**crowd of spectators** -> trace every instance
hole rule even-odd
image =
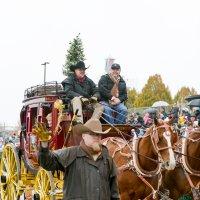
[[[161,119],[165,121],[172,121],[173,124],[177,124],[179,127],[186,126],[191,129],[195,128],[200,126],[200,107],[194,107],[189,110],[190,109],[184,108],[172,107],[170,111],[168,112],[166,112],[164,107],[160,107],[156,109],[147,109],[151,111],[143,113],[135,112],[134,112],[130,114],[127,120],[127,123],[133,126],[138,127],[142,127],[146,128],[151,126],[153,124],[155,116],[157,119]]]

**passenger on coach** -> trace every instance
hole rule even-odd
[[[52,125],[52,113],[50,113],[46,116],[47,124],[47,128],[51,129]]]
[[[127,99],[127,93],[126,84],[122,77],[120,76],[121,68],[119,64],[116,63],[112,64],[112,65],[108,74],[101,76],[101,77],[98,84],[100,94],[102,103],[104,106],[104,117],[109,123],[114,124],[125,124],[126,122],[127,113],[127,109],[124,103]],[[113,117],[113,111],[117,111],[115,113],[116,117]]]
[[[73,73],[68,76],[62,83],[64,90],[66,93],[67,99],[68,97],[71,101],[74,113],[78,108],[77,120],[78,122],[83,123],[82,105],[86,105],[90,102],[92,103],[94,110],[93,115],[92,117],[96,118],[100,118],[101,115],[103,111],[103,106],[102,106],[98,103],[97,102],[100,96],[98,89],[95,84],[91,79],[86,76],[85,72],[87,68],[85,67],[85,63],[82,61],[80,61],[75,65],[70,66],[70,69]]]

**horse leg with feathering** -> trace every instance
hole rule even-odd
[[[155,120],[155,124],[148,129],[143,137],[139,138],[135,137],[130,141],[127,141],[121,138],[116,137],[106,138],[101,142],[108,147],[110,155],[114,158],[119,171],[118,175],[119,191],[120,189],[121,200],[127,200],[150,199],[158,199],[158,193],[159,187],[161,183],[162,178],[161,171],[162,164],[166,169],[170,170],[174,169],[175,165],[175,160],[174,153],[172,150],[172,146],[175,141],[176,143],[177,136],[172,130],[170,125],[160,121]]]

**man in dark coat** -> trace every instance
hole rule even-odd
[[[108,153],[108,149],[104,146],[100,144],[101,135],[108,133],[110,129],[103,132],[102,130],[102,126],[99,120],[91,118],[84,125],[78,124],[74,126],[73,131],[76,134],[82,134],[83,139],[79,146],[70,147],[53,151],[51,152],[48,148],[48,140],[47,133],[43,127],[42,128],[40,123],[33,131],[38,136],[41,142],[39,153],[39,162],[42,167],[47,170],[50,171],[60,170],[64,172],[63,200],[118,200],[120,199],[117,181],[117,176],[116,167],[114,162],[112,158]]]
[[[90,102],[94,103],[93,104],[94,112],[92,117],[99,118],[101,115],[103,111],[103,106],[102,106],[96,101],[99,99],[100,95],[98,89],[93,81],[85,75],[85,71],[87,68],[85,67],[85,63],[82,61],[80,61],[75,65],[70,66],[70,69],[73,73],[70,74],[62,83],[64,90],[66,93],[66,97],[71,100],[72,105],[74,113],[78,108],[77,119],[77,121],[83,123],[82,109],[82,105],[86,105]]]
[[[120,76],[121,68],[119,64],[115,63],[113,64],[112,64],[111,68],[108,74],[101,76],[101,77],[98,84],[100,94],[102,103],[104,106],[104,117],[109,123],[114,124],[124,124],[126,123],[127,109],[125,105],[124,106],[124,101],[127,100],[127,93],[126,84],[122,77]],[[115,112],[116,115],[114,119],[113,115],[113,110],[117,112]]]

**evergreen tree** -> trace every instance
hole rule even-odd
[[[150,76],[147,82],[135,102],[135,105],[138,107],[147,107],[152,106],[153,103],[157,101],[162,100],[168,102],[169,104],[172,103],[172,99],[171,94],[168,87],[166,87],[162,80],[161,76],[158,74],[157,74],[153,76]]]
[[[70,68],[71,65],[75,65],[78,61],[84,61],[85,59],[84,50],[81,38],[80,37],[80,32],[73,40],[72,42],[69,42],[69,49],[67,51],[65,64],[63,66],[63,74],[65,75],[69,75],[71,73]]]

